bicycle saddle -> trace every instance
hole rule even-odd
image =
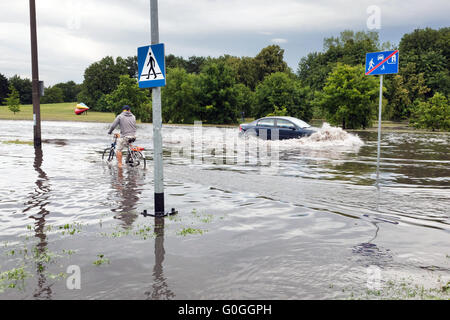
[[[128,143],[132,143],[136,141],[136,138],[130,138],[129,140],[128,138]]]

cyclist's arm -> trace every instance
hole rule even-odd
[[[120,118],[120,114],[119,117],[118,115],[112,124],[108,132],[108,134],[111,134],[115,128],[116,128],[119,123]]]

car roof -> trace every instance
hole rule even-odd
[[[301,120],[293,117],[287,116],[268,116],[270,117],[265,117],[257,119],[257,120],[268,119],[278,119],[293,120],[293,119],[296,120]]]
[[[298,125],[299,121],[301,123],[307,124],[305,125],[310,126],[309,124],[302,120],[294,117],[286,116],[268,116],[270,117],[265,117],[255,120],[255,122],[265,119],[280,119],[287,120],[293,122],[293,123]]]

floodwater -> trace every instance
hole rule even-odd
[[[238,138],[237,129],[163,126],[165,193],[166,210],[177,209],[179,214],[161,220],[141,215],[142,210],[153,211],[152,125],[139,125],[137,145],[146,147],[147,169],[123,167],[102,162],[101,153],[112,141],[107,134],[108,124],[61,122],[42,122],[43,147],[36,151],[32,145],[6,142],[15,140],[32,141],[33,124],[29,121],[0,121],[0,299],[332,299],[425,298],[430,296],[448,299],[448,290],[443,289],[450,279],[450,135],[426,133],[386,133],[382,135],[382,158],[377,181],[377,134],[372,132],[346,132],[326,125],[312,138],[276,142]]]

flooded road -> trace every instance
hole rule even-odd
[[[112,141],[107,134],[108,124],[64,122],[42,122],[43,151],[19,142],[32,141],[32,121],[0,121],[0,299],[306,299],[449,298],[448,283],[450,276],[450,135],[426,133],[387,133],[382,135],[380,179],[376,182],[376,132],[348,132],[324,125],[315,136],[301,140],[265,141],[238,138],[238,129],[163,126],[165,193],[166,210],[176,208],[180,214],[164,219],[156,219],[139,214],[144,210],[153,211],[152,125],[139,125],[137,145],[146,147],[147,169],[125,167],[121,171],[116,164],[105,164],[101,159],[102,152]],[[72,287],[70,266],[77,266],[80,272],[80,289]]]

